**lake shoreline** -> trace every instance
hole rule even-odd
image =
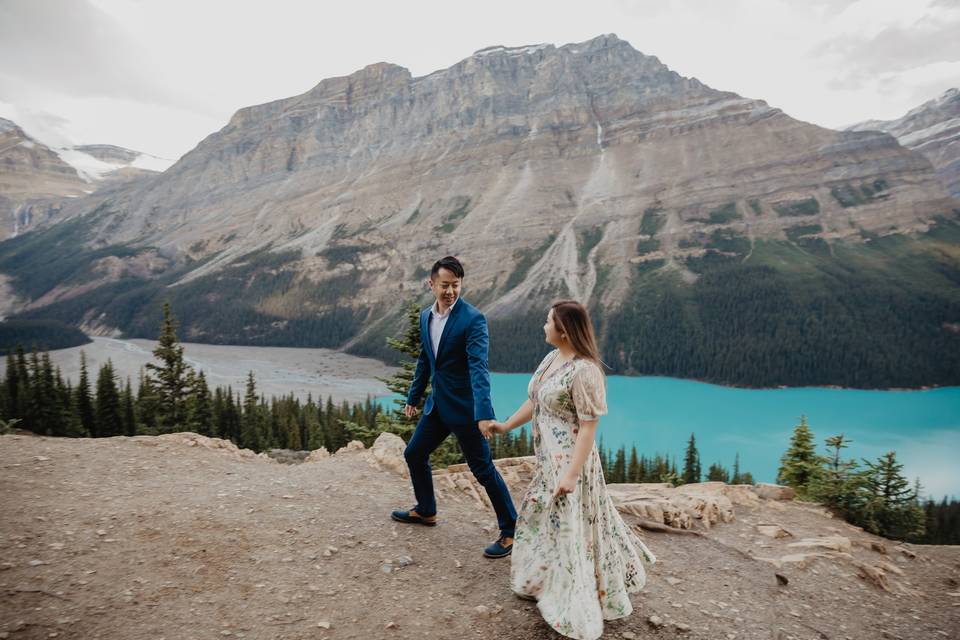
[[[665,379],[699,383],[721,388],[764,391],[795,389],[826,389],[844,391],[891,392],[910,392],[957,388],[951,385],[924,385],[917,387],[850,387],[839,385],[820,384],[792,386],[784,385],[762,386],[720,382],[708,379],[688,377],[678,377],[655,374],[647,374],[607,373],[608,377],[620,377],[634,379]],[[316,347],[299,347],[181,342],[185,349],[193,348],[221,347],[235,349],[269,349],[324,353],[343,364],[349,369],[347,378],[356,379],[358,375],[349,375],[361,371],[369,371],[371,367],[380,369],[384,378],[391,375],[400,368],[373,357],[353,355],[340,350]],[[66,349],[79,349],[91,346],[98,339],[134,343],[138,341],[156,344],[156,341],[143,338],[130,338],[111,336],[98,336],[86,334],[89,342]],[[502,375],[532,375],[533,371],[528,372],[502,371],[491,370],[490,372]],[[363,361],[367,362],[370,367],[351,367],[350,364]],[[376,395],[391,395],[388,390]]]

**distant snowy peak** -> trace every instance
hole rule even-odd
[[[77,145],[79,146],[55,148],[54,151],[66,162],[75,168],[80,176],[88,182],[98,182],[123,169],[135,169],[153,172],[163,172],[175,161],[112,145]]]
[[[474,52],[473,57],[482,57],[493,54],[502,53],[510,55],[531,54],[540,50],[553,47],[553,45],[547,44],[541,44],[537,45],[516,47],[505,47],[500,45],[488,47]]]
[[[893,135],[900,144],[922,154],[930,160],[953,197],[960,199],[960,88],[950,88],[939,96],[912,109],[899,119],[886,121],[872,120],[849,126],[847,130],[879,130]]]

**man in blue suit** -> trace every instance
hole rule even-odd
[[[433,265],[429,282],[437,301],[420,313],[421,349],[404,411],[407,417],[414,416],[427,385],[432,377],[432,391],[425,404],[423,414],[404,452],[418,505],[407,511],[394,511],[391,518],[401,522],[431,526],[436,525],[436,505],[429,456],[452,432],[455,436],[472,473],[485,489],[497,516],[501,537],[484,549],[484,555],[493,558],[505,557],[511,553],[516,519],[516,512],[506,484],[493,463],[488,441],[495,418],[491,402],[488,366],[488,333],[486,319],[481,312],[459,297],[464,271],[461,264],[454,256],[446,256]]]

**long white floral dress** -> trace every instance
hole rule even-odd
[[[554,350],[543,359],[528,386],[528,396],[535,405],[532,421],[537,466],[518,513],[511,567],[511,588],[518,595],[535,598],[539,610],[548,624],[562,635],[581,640],[594,640],[602,635],[604,621],[627,617],[633,610],[628,594],[640,591],[647,581],[642,561],[654,564],[656,557],[623,521],[607,493],[598,452],[595,444],[583,467],[574,491],[556,500],[552,497],[558,482],[572,458],[580,420],[591,420],[607,413],[603,376],[598,366],[589,360],[574,358],[541,380],[543,374],[560,351]]]

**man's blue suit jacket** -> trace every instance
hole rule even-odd
[[[436,357],[434,357],[429,331],[432,305],[422,311],[420,316],[421,348],[407,400],[408,405],[418,406],[428,382],[432,380],[432,392],[425,403],[424,412],[425,416],[436,410],[442,422],[453,425],[474,424],[478,421],[496,419],[491,402],[488,363],[489,340],[486,319],[482,313],[463,299],[458,299],[452,309],[441,336]]]

